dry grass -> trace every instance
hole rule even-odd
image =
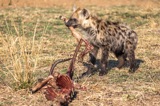
[[[67,8],[69,8],[75,4],[78,6],[83,7],[97,5],[95,6],[106,7],[114,6],[127,5],[135,5],[139,6],[143,8],[148,8],[159,7],[160,3],[158,0],[140,0],[142,1],[136,0],[131,0],[133,1],[127,0],[68,0],[70,1],[62,0],[34,0],[30,1],[32,0],[22,0],[24,1],[20,0],[1,0],[0,3],[0,8],[13,7],[48,7],[59,6]]]
[[[59,7],[52,8],[28,8],[2,9],[0,15],[0,78],[0,106],[17,106],[31,105],[35,106],[44,105],[50,105],[54,103],[45,100],[44,95],[38,93],[33,95],[29,93],[29,88],[38,78],[47,76],[49,72],[49,69],[53,61],[58,59],[71,57],[75,49],[76,41],[71,35],[69,31],[60,20],[54,19],[54,17],[60,14],[70,15],[72,11]],[[160,39],[159,35],[160,35],[160,8],[149,8],[145,9],[137,6],[116,6],[99,8],[95,6],[88,6],[89,9],[96,12],[100,16],[109,20],[127,23],[138,33],[139,40],[136,52],[137,65],[139,66],[138,70],[133,74],[128,74],[128,66],[118,71],[113,69],[117,63],[114,56],[110,55],[108,68],[110,68],[109,73],[103,77],[99,77],[97,73],[89,77],[76,78],[86,71],[86,67],[80,63],[76,63],[75,72],[75,81],[87,87],[87,91],[78,91],[77,97],[71,102],[70,106],[114,106],[143,106],[141,105],[149,106],[151,105],[156,106],[160,106],[160,90],[159,86],[160,82],[160,45],[159,43]],[[56,69],[58,71],[65,72],[69,64],[69,63],[60,64]],[[98,58],[101,57],[99,53]],[[88,57],[84,60],[87,61]]]
[[[34,35],[33,35],[32,39],[28,39],[24,34],[24,32],[21,36],[20,33],[17,28],[14,22],[12,22],[16,35],[12,34],[13,35],[6,34],[2,34],[1,41],[2,39],[2,49],[1,56],[2,56],[1,60],[3,73],[4,73],[6,77],[11,77],[11,78],[7,80],[12,82],[8,85],[11,86],[16,89],[20,89],[30,87],[34,81],[33,73],[34,73],[36,69],[39,56],[40,53],[42,49],[41,40],[40,38],[39,42],[35,42],[36,32],[38,22],[36,23],[34,31]],[[8,32],[13,33],[8,24],[6,20],[5,21],[5,22]],[[35,44],[38,43],[39,43],[39,45]]]

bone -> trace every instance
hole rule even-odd
[[[38,91],[40,89],[45,85],[46,85],[49,80],[53,79],[53,77],[54,76],[50,75],[48,77],[40,82],[37,83],[36,86],[34,86],[31,90],[32,93],[34,93]]]
[[[57,64],[67,61],[71,60],[73,58],[69,58],[65,59],[60,59],[55,61],[52,65],[50,71],[50,75],[52,75],[54,71],[54,67],[55,68]]]
[[[80,41],[81,38],[82,40],[82,36],[80,35],[79,34],[73,27],[67,27],[69,28],[71,32],[73,37],[75,37],[78,42]],[[65,24],[67,23],[68,19],[67,18],[63,16],[59,16],[59,19],[63,20]]]
[[[93,47],[86,39],[82,38],[82,36],[72,27],[68,27],[72,34],[72,36],[76,38],[77,42],[80,42],[82,40],[85,44],[86,48],[78,57],[79,60],[82,61],[83,61],[83,57],[93,49]],[[59,16],[59,19],[63,20],[65,24],[65,26],[68,21],[68,19],[67,18],[63,16]]]

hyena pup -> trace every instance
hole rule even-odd
[[[101,19],[96,16],[91,14],[89,11],[90,10],[78,8],[73,13],[66,24],[69,28],[69,26],[80,29],[80,31],[84,32],[83,35],[85,32],[85,38],[93,45],[94,49],[90,52],[89,57],[90,55],[90,62],[94,65],[96,62],[96,57],[99,49],[102,49],[102,54],[100,62],[100,70],[99,75],[103,75],[108,72],[107,71],[106,69],[107,67],[107,61],[109,53],[109,52],[113,52],[117,58],[118,59],[118,63],[117,67],[120,68],[124,65],[126,58],[128,58],[130,66],[129,72],[134,72],[135,70],[135,51],[138,39],[137,36],[136,32],[131,29],[127,26],[123,24],[116,22],[111,22]]]

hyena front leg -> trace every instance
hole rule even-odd
[[[132,52],[128,53],[128,55],[130,66],[129,72],[133,72],[131,73],[135,72],[135,55],[134,51],[130,51]]]
[[[127,56],[129,60],[130,67],[129,72],[133,72],[131,73],[135,72],[135,54],[133,45],[129,44],[127,47]]]
[[[100,62],[101,69],[99,73],[99,76],[102,76],[107,73],[107,69],[106,71],[108,59],[109,52],[108,48],[102,48],[102,52],[101,63]]]
[[[93,65],[97,64],[96,63],[96,59],[99,48],[98,47],[94,47],[89,54],[89,61],[90,65],[89,66],[86,74],[91,74],[92,73]]]
[[[89,58],[90,56],[89,62],[91,62],[94,66],[96,62],[96,59],[99,48],[98,47],[94,47],[94,50],[93,48],[89,54]]]

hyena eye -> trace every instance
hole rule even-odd
[[[77,22],[77,19],[73,18],[72,20],[75,22]]]

